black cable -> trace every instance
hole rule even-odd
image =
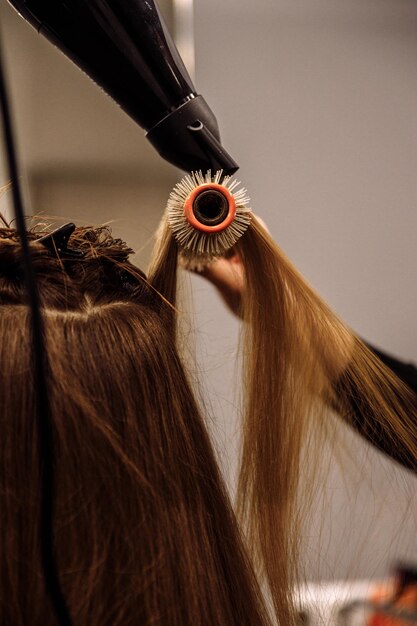
[[[31,316],[32,342],[32,360],[34,371],[34,392],[36,400],[36,418],[38,430],[38,439],[40,482],[40,537],[41,561],[46,591],[49,595],[60,626],[72,626],[72,620],[60,584],[54,554],[53,539],[54,493],[54,473],[53,435],[50,405],[48,395],[46,372],[48,371],[47,355],[44,346],[44,333],[43,322],[40,310],[38,289],[26,231],[22,197],[7,91],[2,59],[4,58],[0,40],[0,101],[9,177],[12,184],[12,193],[17,229],[20,238],[27,293]]]

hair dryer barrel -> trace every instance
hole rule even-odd
[[[197,93],[154,0],[9,0],[22,16],[66,54],[112,97],[147,133],[147,137],[164,159],[187,171],[202,169],[223,170],[227,173],[232,173],[238,169],[237,165],[222,147],[216,118],[201,95]]]

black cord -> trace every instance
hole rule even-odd
[[[32,343],[32,360],[34,371],[34,392],[36,399],[36,416],[39,443],[40,499],[40,536],[41,560],[46,591],[49,595],[60,626],[73,626],[68,608],[60,586],[57,568],[54,556],[53,541],[54,491],[54,469],[53,436],[50,405],[48,395],[46,372],[48,371],[47,355],[44,346],[44,332],[34,268],[27,238],[23,205],[12,126],[2,59],[3,55],[0,41],[0,100],[9,177],[12,184],[12,194],[17,228],[20,238],[28,299],[31,315]]]

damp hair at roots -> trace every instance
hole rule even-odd
[[[35,240],[43,233],[30,233],[30,245],[39,288],[48,360],[48,385],[53,426],[56,499],[53,540],[61,586],[76,626],[266,626],[270,623],[256,579],[244,549],[203,422],[175,346],[175,290],[176,250],[166,238],[147,279],[129,260],[130,250],[121,240],[113,239],[107,229],[77,228],[69,245],[85,254],[82,259],[58,258]],[[1,560],[0,591],[0,623],[18,626],[53,626],[56,622],[43,585],[39,548],[39,502],[38,447],[30,353],[30,321],[22,270],[19,241],[14,229],[0,228],[0,335],[1,355],[0,532]]]
[[[252,559],[260,578],[266,585],[272,601],[274,614],[280,624],[293,625],[297,621],[293,589],[299,579],[299,554],[302,523],[312,499],[309,495],[302,502],[298,497],[302,475],[303,452],[307,443],[320,443],[320,436],[324,435],[331,411],[335,410],[351,425],[410,469],[417,469],[417,403],[413,394],[330,309],[308,284],[254,216],[250,226],[232,249],[240,255],[245,275],[245,288],[240,312],[243,319],[243,360],[244,392],[243,443],[238,491],[238,514]],[[158,289],[169,298],[174,293],[176,245],[167,225],[163,220],[157,250],[156,273],[159,277]],[[354,422],[354,410],[361,413],[361,424]]]

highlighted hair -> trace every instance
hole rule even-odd
[[[381,448],[411,468],[417,468],[417,414],[416,401],[412,393],[329,308],[307,283],[254,217],[247,230],[233,248],[241,257],[246,277],[246,284],[241,311],[244,323],[244,374],[245,412],[243,426],[244,435],[239,486],[238,508],[250,549],[258,570],[268,584],[277,618],[282,625],[292,625],[297,621],[292,597],[297,575],[300,522],[298,495],[303,449],[307,440],[314,435],[329,408],[336,408],[342,416]],[[360,413],[360,422],[353,416]],[[160,283],[159,288],[164,292],[165,286]]]

